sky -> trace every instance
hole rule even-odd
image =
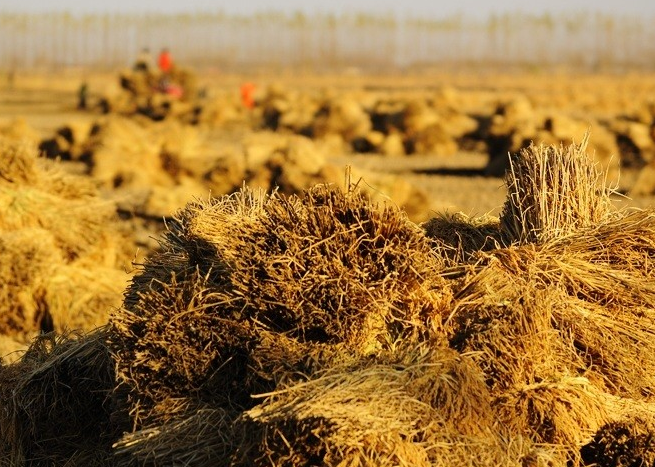
[[[107,12],[133,12],[138,13],[149,12],[172,13],[206,11],[221,11],[227,14],[248,14],[265,11],[275,11],[288,12],[301,11],[307,14],[326,13],[342,13],[363,12],[382,15],[392,12],[398,19],[407,16],[436,18],[447,17],[459,13],[472,18],[487,18],[491,13],[514,12],[518,11],[537,14],[548,12],[554,13],[588,11],[599,11],[621,15],[655,16],[655,0],[535,0],[530,1],[508,0],[324,0],[320,1],[304,0],[177,0],[105,0],[101,1],[85,0],[0,0],[0,11],[9,12],[23,12],[66,11],[82,13]]]

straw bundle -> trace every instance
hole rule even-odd
[[[505,392],[493,402],[500,421],[514,433],[530,433],[534,442],[565,446],[575,453],[582,443],[586,442],[599,428],[609,420],[602,395],[586,378],[580,377],[563,376],[559,378],[524,385]]]
[[[320,112],[318,112],[319,117],[315,119],[313,127],[314,134],[319,138],[324,137],[330,134],[339,134],[346,142],[350,143],[357,138],[363,138],[371,131],[372,127],[371,121],[362,102],[361,96],[344,94],[326,100]]]
[[[499,220],[491,216],[484,216],[472,219],[463,213],[459,212],[454,214],[440,213],[422,224],[427,236],[436,242],[453,265],[465,263],[477,252],[490,250],[501,246],[501,240]]]
[[[122,299],[122,293],[127,285],[130,277],[126,272],[115,268],[98,266],[93,267],[61,264],[53,267],[50,275],[43,280],[43,298],[47,304],[48,313],[53,324],[53,329],[60,334],[68,330],[84,329],[89,330],[98,327],[107,323],[110,313],[120,307]]]
[[[491,427],[493,418],[487,401],[481,400],[486,393],[483,382],[466,360],[447,349],[435,347],[425,353],[413,351],[401,361],[388,360],[385,364],[361,362],[354,366],[335,366],[308,379],[279,387],[275,392],[266,395],[262,403],[245,413],[242,419],[246,435],[238,452],[236,465],[290,465],[294,466],[323,465],[327,466],[348,465],[376,466],[381,465],[416,466],[479,465],[521,465],[526,458],[540,456],[532,446],[517,439],[504,438],[493,432]],[[465,378],[453,378],[454,371]],[[472,415],[478,414],[477,424]],[[475,381],[472,387],[466,386]]]
[[[439,316],[450,297],[444,281],[438,276],[439,261],[422,232],[397,209],[374,207],[358,192],[343,193],[327,186],[318,186],[299,197],[262,196],[245,190],[231,197],[190,204],[170,226],[164,244],[164,254],[149,261],[128,290],[123,311],[112,317],[113,339],[120,379],[134,390],[134,395],[146,408],[189,390],[202,390],[240,404],[249,404],[248,395],[274,386],[276,376],[267,372],[252,373],[252,368],[270,368],[269,357],[254,350],[262,347],[267,331],[300,344],[342,346],[354,355],[373,354],[401,339],[416,339],[439,330]],[[293,344],[276,348],[281,362],[289,354],[298,354]]]
[[[581,453],[586,465],[593,465],[601,467],[648,466],[655,465],[655,417],[646,418],[638,416],[606,424],[595,434],[592,441],[583,447]]]
[[[494,251],[461,281],[461,289],[455,291],[458,301],[450,323],[454,324],[452,341],[458,348],[472,350],[485,348],[487,370],[495,381],[513,381],[516,385],[526,380],[525,372],[546,358],[551,360],[544,362],[546,373],[536,373],[541,379],[563,371],[572,374],[584,374],[595,384],[613,394],[639,398],[652,394],[655,382],[651,355],[655,355],[655,315],[645,304],[655,301],[649,275],[638,270],[622,269],[619,262],[607,264],[613,252],[624,251],[627,258],[641,250],[630,251],[625,245],[606,245],[604,250],[598,247],[601,239],[580,235],[573,241],[558,245],[551,243],[538,248],[527,246]],[[520,355],[533,355],[526,363],[519,363]],[[587,252],[574,250],[585,244],[592,246]],[[593,251],[597,247],[596,254],[604,256],[594,258]],[[607,225],[607,230],[620,231]]]
[[[63,261],[61,253],[57,248],[52,234],[42,229],[25,229],[12,232],[0,233],[0,304],[0,333],[11,335],[38,330],[45,325],[47,330],[47,308],[44,301],[44,280],[52,274],[54,268]]]
[[[0,174],[0,207],[2,214],[0,221],[0,296],[4,305],[0,326],[0,331],[11,335],[73,328],[90,329],[105,323],[109,308],[120,305],[121,292],[126,283],[127,275],[115,268],[124,264],[131,255],[126,238],[115,226],[115,204],[101,199],[91,180],[66,174],[60,165],[37,157],[34,147],[9,142],[1,140]]]
[[[35,340],[21,360],[10,366],[0,367],[0,396],[3,401],[3,409],[0,413],[0,444],[5,446],[4,458],[9,465],[106,465],[110,455],[109,450],[112,439],[117,437],[116,429],[121,427],[109,421],[112,411],[110,397],[113,385],[113,366],[105,343],[106,335],[102,330],[86,336],[64,336],[44,335]]]
[[[4,155],[0,160],[0,179],[4,182],[15,183],[19,184],[33,182],[36,177],[35,157],[28,156],[33,150],[33,146],[25,142],[16,143],[4,137],[0,139],[0,151]]]
[[[0,151],[3,155],[0,170],[0,208],[3,213],[0,223],[0,230],[16,230],[26,228],[42,228],[52,232],[58,246],[72,259],[89,252],[95,248],[95,244],[105,237],[105,224],[113,217],[115,209],[113,205],[98,198],[97,193],[91,182],[85,179],[65,174],[60,166],[44,163],[38,159],[35,148],[19,144],[10,144],[6,142],[0,143]],[[56,209],[64,205],[67,209]]]
[[[234,450],[235,436],[233,424],[235,415],[221,408],[200,407],[188,410],[185,414],[174,419],[156,426],[124,434],[113,446],[113,458],[117,464],[124,467],[150,465],[185,465],[227,467],[232,466],[231,459]]]
[[[512,159],[510,170],[505,177],[509,194],[501,216],[502,228],[511,241],[522,243],[531,242],[539,242],[565,235],[579,229],[599,224],[610,214],[612,206],[610,196],[611,190],[605,187],[603,175],[589,162],[585,152],[588,141],[588,133],[579,145],[561,146],[531,146]]]
[[[137,121],[121,117],[112,116],[104,119],[95,124],[86,145],[92,154],[90,161],[91,167],[91,175],[104,186],[114,188],[125,186],[146,187],[154,185],[170,186],[174,184],[174,179],[163,167],[164,162],[160,156],[161,148],[161,139],[155,137],[153,131],[149,130],[149,126],[141,124]]]

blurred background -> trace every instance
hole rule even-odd
[[[306,2],[287,0],[274,3],[261,0],[241,2],[190,0],[182,2],[132,2],[122,0],[99,4],[95,2],[31,0],[0,5],[0,65],[6,69],[27,69],[69,67],[113,68],[130,63],[142,48],[171,48],[178,60],[192,66],[234,71],[250,70],[264,67],[276,69],[311,67],[320,70],[340,70],[353,67],[373,71],[405,70],[437,65],[461,66],[475,64],[530,67],[567,66],[594,70],[612,68],[652,68],[655,60],[655,3],[644,1],[622,2],[616,1],[593,2],[581,0],[550,2],[483,1],[435,2],[418,1],[402,2],[363,0],[324,2]]]

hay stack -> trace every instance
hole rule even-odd
[[[372,125],[371,120],[359,96],[343,94],[327,100],[318,116],[314,121],[313,134],[318,138],[322,138],[328,135],[333,134],[339,135],[346,143],[350,144],[357,139],[364,139],[368,133],[372,130]]]
[[[185,463],[240,466],[288,465],[404,465],[481,465],[536,466],[557,465],[561,460],[556,452],[535,445],[525,438],[514,436],[495,425],[487,389],[479,371],[466,357],[441,346],[420,345],[383,353],[372,359],[335,363],[309,376],[299,375],[283,382],[271,393],[257,395],[258,405],[240,414],[204,405],[192,407],[188,412],[159,425],[124,435],[114,446],[116,457],[122,465]]]
[[[499,103],[492,117],[487,137],[487,144],[489,156],[489,161],[485,170],[488,175],[503,175],[508,164],[508,154],[514,153],[527,146],[536,133],[540,120],[535,109],[530,101],[526,96],[519,94],[512,99]]]
[[[172,186],[174,181],[171,175],[163,169],[163,162],[160,155],[161,141],[153,138],[148,126],[141,124],[137,121],[115,116],[109,116],[97,122],[92,130],[91,135],[86,145],[92,156],[90,162],[91,167],[90,174],[104,186],[116,188],[128,186],[135,187],[146,187],[154,185]]]
[[[414,99],[408,102],[404,111],[403,127],[405,132],[405,144],[408,149],[408,153],[450,155],[456,154],[459,148],[458,140],[466,134],[475,130],[478,124],[474,119],[462,114],[454,108],[447,106],[437,108],[427,101]]]
[[[125,237],[113,224],[116,220],[114,204],[100,199],[94,186],[89,180],[66,174],[59,165],[37,157],[35,148],[2,140],[0,144],[0,208],[3,214],[0,221],[1,291],[4,309],[0,332],[23,336],[38,331],[63,330],[71,326],[88,329],[104,321],[110,308],[120,305],[120,292],[129,278],[122,270],[133,254]]]
[[[111,443],[125,427],[112,418],[111,394],[114,382],[113,365],[105,342],[106,333],[100,331],[84,336],[69,335],[57,337],[52,334],[37,337],[20,361],[9,366],[0,366],[0,397],[3,401],[0,422],[0,465],[14,466],[33,465],[38,466],[53,465],[92,466],[111,465]]]
[[[86,120],[79,120],[70,122],[56,130],[55,135],[51,138],[42,140],[39,146],[39,150],[43,152],[46,157],[53,158],[57,158],[67,161],[80,161],[85,162],[89,155],[88,149],[85,144],[90,135],[92,128],[91,122]]]
[[[42,229],[23,229],[12,232],[1,232],[0,237],[0,303],[2,303],[2,312],[0,316],[0,333],[7,335],[21,335],[28,332],[48,327],[46,311],[43,301],[45,293],[45,282],[51,275],[57,264],[63,263],[64,259],[60,250],[56,245],[52,234]]]
[[[72,176],[64,172],[60,166],[38,158],[34,147],[22,144],[10,144],[5,140],[0,140],[0,205],[3,215],[0,221],[0,230],[11,231],[26,228],[42,228],[52,233],[59,248],[63,250],[69,259],[96,254],[104,256],[101,252],[103,247],[112,240],[112,233],[105,233],[106,223],[114,216],[115,208],[112,203],[101,200],[93,182],[85,178]],[[66,206],[65,210],[57,210],[56,206]]]
[[[334,180],[326,180],[326,174],[324,170],[326,163],[325,156],[318,146],[306,137],[295,135],[285,135],[273,133],[260,133],[252,135],[244,140],[244,151],[246,167],[246,175],[245,180],[248,185],[270,191],[277,189],[286,194],[295,194],[317,183],[330,182]]]
[[[278,379],[293,369],[308,371],[312,354],[319,352],[360,355],[374,354],[401,339],[415,339],[439,329],[438,315],[449,302],[449,293],[438,273],[439,261],[418,228],[396,209],[375,207],[355,192],[345,194],[325,186],[318,186],[299,197],[262,196],[246,190],[228,198],[189,205],[171,226],[164,246],[166,253],[153,258],[127,291],[124,311],[111,319],[119,379],[131,390],[132,405],[142,407],[144,420],[157,415],[158,408],[190,391],[208,392],[219,402],[250,406],[249,394],[273,389]],[[268,332],[275,337],[272,351],[266,342]]]
[[[81,339],[43,337],[16,365],[0,366],[0,397],[10,402],[0,416],[0,452],[13,463],[152,465],[342,465],[481,465],[536,466],[627,465],[623,461],[652,463],[652,399],[655,389],[655,292],[652,263],[655,258],[655,214],[649,211],[615,212],[608,208],[609,194],[584,152],[582,146],[530,148],[507,179],[509,194],[501,221],[443,217],[420,228],[393,206],[376,206],[359,192],[320,185],[295,196],[268,195],[245,188],[231,196],[190,203],[170,222],[159,253],[150,258],[125,292],[123,307],[112,316],[108,328]],[[45,415],[66,421],[66,441],[58,440]]]
[[[451,346],[462,352],[470,352],[487,378],[495,411],[504,425],[537,441],[561,446],[574,466],[584,462],[578,449],[606,424],[614,422],[635,411],[630,405],[616,405],[616,398],[639,403],[649,401],[655,388],[653,357],[655,353],[655,316],[649,304],[655,301],[651,263],[655,253],[655,215],[650,211],[616,212],[611,209],[610,192],[601,182],[603,178],[584,154],[584,143],[563,147],[533,147],[523,151],[507,177],[508,197],[501,219],[500,232],[483,223],[465,238],[450,240],[443,228],[431,234],[442,245],[455,244],[456,258],[463,258],[469,265],[459,264],[451,270],[455,299],[453,311],[445,322]],[[489,249],[487,239],[491,239],[499,247]]]
[[[577,141],[588,140],[586,151],[591,160],[600,165],[607,174],[608,180],[614,184],[618,184],[620,168],[628,165],[627,155],[620,151],[615,132],[595,119],[586,118],[582,119],[559,113],[550,113],[544,117],[543,125],[531,139],[545,145],[558,145],[562,144],[567,146],[573,144]],[[585,136],[591,132],[593,136],[591,139]]]
[[[499,436],[492,428],[494,419],[490,406],[485,385],[476,369],[466,359],[447,349],[436,347],[426,352],[419,347],[403,357],[380,364],[360,364],[356,366],[334,367],[307,380],[280,387],[242,417],[246,438],[237,451],[237,465],[261,466],[268,465],[380,465],[419,466],[450,465],[521,465],[530,457],[542,455],[528,442],[522,443]]]

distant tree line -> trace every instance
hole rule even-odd
[[[143,47],[148,47],[155,53],[162,47],[170,48],[178,61],[192,66],[211,67],[235,71],[263,67],[293,68],[304,67],[325,70],[353,67],[375,71],[437,65],[495,64],[501,66],[542,66],[561,65],[588,69],[636,67],[650,69],[655,65],[655,18],[587,13],[568,15],[534,15],[511,13],[491,16],[485,20],[475,20],[459,15],[443,19],[398,19],[391,15],[354,14],[309,16],[302,14],[263,13],[250,16],[236,16],[219,13],[205,13],[174,15],[141,15],[107,14],[81,15],[73,13],[21,14],[0,12],[0,69],[48,69],[73,66],[109,69],[129,65]]]

